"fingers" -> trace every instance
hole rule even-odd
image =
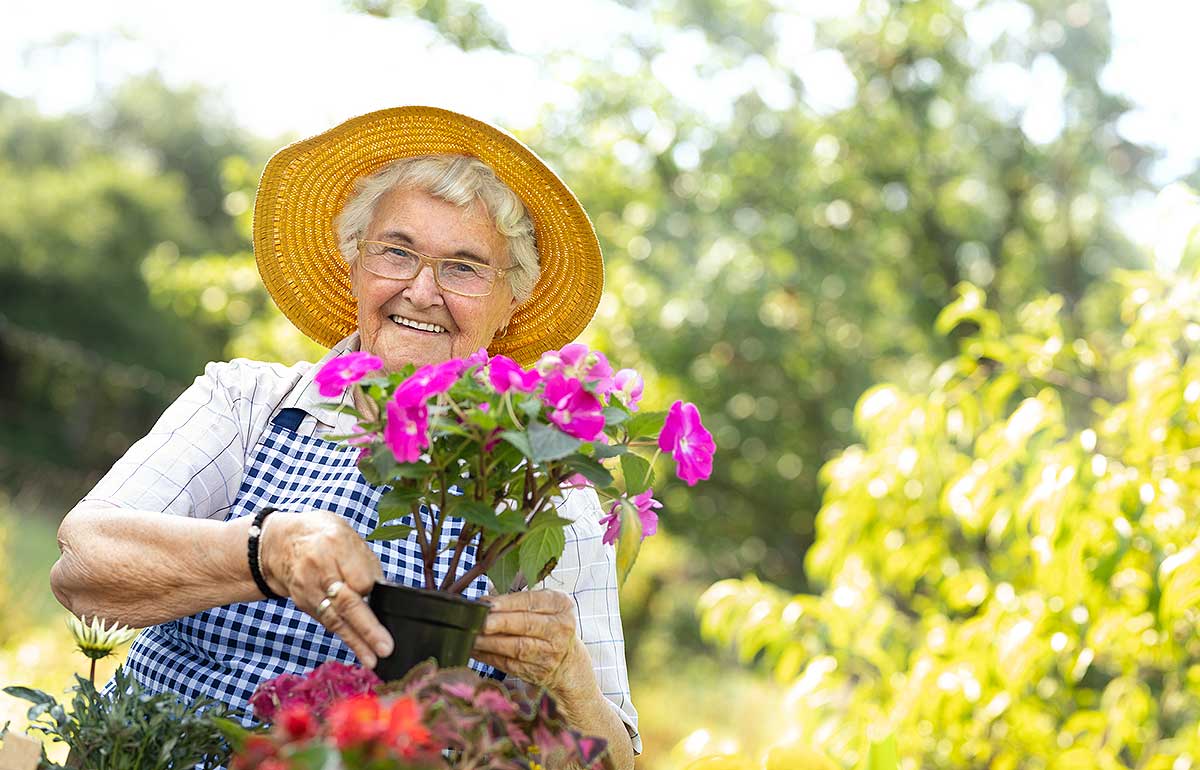
[[[374,668],[377,662],[377,657],[372,647],[355,626],[343,616],[333,603],[324,612],[319,611],[321,601],[317,601],[310,607],[297,603],[299,607],[314,617],[328,630],[342,639],[362,664],[368,668]],[[350,594],[349,589],[343,589],[343,593]],[[325,598],[322,593],[321,600]]]
[[[497,613],[489,611],[481,632],[481,637],[492,635],[529,636],[564,645],[576,632],[573,615],[550,615],[534,613],[501,612]]]
[[[339,516],[322,512],[291,513],[278,511],[272,518],[279,517],[281,526],[273,534],[268,527],[266,536],[277,535],[271,542],[264,542],[264,548],[270,559],[273,572],[297,606],[343,640],[365,667],[374,668],[378,658],[391,654],[394,642],[363,600],[383,573],[379,559],[362,538]],[[330,587],[340,582],[338,590],[327,596]]]
[[[324,612],[314,612],[310,613],[330,631],[340,637],[351,649],[362,664],[369,668],[374,668],[379,657],[385,657],[392,652],[392,641],[390,636],[380,624],[360,595],[347,586],[341,588],[333,597],[329,606]],[[322,593],[322,600],[328,598]]]
[[[574,602],[568,595],[560,591],[550,590],[536,590],[497,595],[488,597],[491,606],[489,617],[494,614],[524,612],[551,615],[574,613]]]

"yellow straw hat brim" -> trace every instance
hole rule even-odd
[[[510,135],[490,125],[442,108],[412,106],[382,110],[353,118],[330,130],[283,148],[270,159],[261,178],[254,207],[253,248],[260,273],[267,290],[285,316],[305,334],[328,348],[357,328],[357,311],[349,280],[349,266],[339,251],[334,222],[353,192],[355,181],[400,158],[444,154],[467,155],[480,159],[521,199],[533,220],[541,275],[530,298],[516,310],[505,333],[494,338],[488,352],[505,355],[528,367],[544,352],[559,348],[575,339],[594,315],[603,287],[603,267],[600,246],[590,221],[575,195],[534,152]]]

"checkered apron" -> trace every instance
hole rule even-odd
[[[131,649],[125,666],[145,688],[155,692],[172,691],[190,700],[204,695],[228,704],[245,725],[253,723],[249,700],[259,683],[285,673],[302,674],[328,660],[354,663],[353,651],[290,600],[263,600],[208,609],[188,617],[150,627],[140,634]],[[287,511],[323,510],[340,514],[364,538],[377,526],[377,504],[387,488],[370,485],[356,468],[357,449],[341,447],[325,439],[300,435],[296,431],[305,413],[298,409],[283,409],[272,421],[258,447],[227,519],[248,515],[268,506]],[[422,562],[414,534],[409,540],[368,542],[380,559],[384,575],[392,581],[422,588],[424,584]],[[462,519],[449,518],[445,522],[434,572],[440,583],[449,568],[449,546],[462,528]],[[481,576],[463,592],[470,599],[486,594],[487,577]],[[460,576],[474,564],[475,548],[466,548],[458,568]],[[471,666],[485,676],[504,676],[490,667],[472,660]]]

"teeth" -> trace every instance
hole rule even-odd
[[[437,333],[443,333],[447,330],[440,325],[416,321],[396,315],[388,317],[394,322],[400,325],[423,331]]]

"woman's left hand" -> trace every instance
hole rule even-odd
[[[495,667],[532,685],[545,687],[558,698],[596,687],[590,657],[577,633],[573,599],[563,592],[551,590],[535,590],[487,597],[491,606],[484,626],[476,640],[472,656],[479,661]]]

